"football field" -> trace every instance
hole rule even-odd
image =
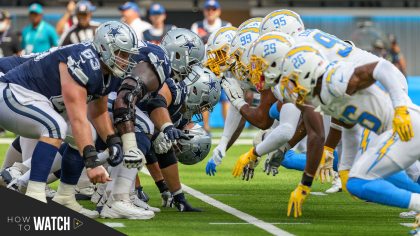
[[[179,213],[176,208],[162,208],[162,213],[157,213],[153,220],[122,220],[96,219],[103,223],[121,223],[112,225],[118,230],[128,235],[230,235],[268,235],[272,232],[279,235],[406,235],[411,228],[400,223],[413,223],[415,219],[399,219],[398,214],[404,210],[398,208],[366,203],[361,200],[356,200],[344,193],[324,194],[331,185],[314,182],[310,195],[303,205],[303,216],[298,219],[286,216],[287,207],[290,194],[297,186],[301,178],[301,172],[281,167],[277,176],[268,176],[262,172],[262,165],[258,166],[252,180],[244,181],[231,175],[232,169],[239,156],[252,146],[246,145],[232,147],[227,153],[227,157],[223,158],[223,162],[217,169],[216,176],[208,177],[205,173],[205,167],[209,156],[199,164],[192,166],[179,165],[181,182],[185,185],[184,191],[188,200],[192,206],[205,210],[205,213]],[[140,172],[141,185],[150,197],[149,205],[160,208],[161,200],[158,190],[150,176]],[[3,161],[8,145],[0,144],[0,163]],[[96,206],[89,201],[79,201],[83,206],[93,210]],[[58,186],[58,182],[50,184],[55,190]]]

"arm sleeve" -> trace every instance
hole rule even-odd
[[[229,142],[232,136],[236,130],[239,125],[240,121],[242,117],[239,112],[235,107],[231,106],[229,106],[226,119],[222,136],[222,137],[225,141],[227,138],[227,142]]]
[[[355,126],[350,129],[347,129],[343,127],[342,132],[342,139],[343,149],[342,151],[340,163],[338,169],[339,171],[346,170],[350,170],[355,160],[357,155],[360,155],[359,148],[354,148],[360,146],[361,136],[363,129],[360,125],[356,124]]]
[[[379,81],[382,85],[388,92],[392,101],[394,108],[407,105],[406,96],[404,90],[404,86],[399,82],[401,75],[404,79],[404,75],[397,69],[393,67],[396,67],[389,62],[390,61],[384,60],[380,60],[377,64],[374,70],[372,75],[375,80]]]

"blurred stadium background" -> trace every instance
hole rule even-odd
[[[274,10],[285,8],[295,11],[300,14],[307,29],[316,28],[334,35],[343,40],[351,40],[359,47],[366,50],[373,51],[375,42],[381,41],[380,45],[385,48],[384,57],[392,59],[392,54],[388,35],[394,35],[397,43],[401,50],[407,63],[406,73],[409,86],[409,95],[416,104],[420,104],[420,67],[417,60],[420,50],[417,41],[420,37],[420,0],[383,0],[371,1],[329,0],[320,1],[312,0],[219,0],[222,10],[221,19],[232,23],[233,26],[239,26],[243,21],[252,17],[262,17]],[[148,9],[153,3],[158,3],[164,6],[167,16],[165,23],[174,25],[178,27],[190,28],[193,23],[203,19],[202,9],[206,0],[140,0],[135,2],[140,6],[142,20],[148,21]],[[39,1],[25,0],[0,0],[0,8],[4,8],[11,14],[12,20],[11,31],[19,32],[30,23],[28,16],[28,6],[33,3],[40,3],[44,9],[44,20],[54,26],[66,11],[67,0],[43,0]],[[110,20],[120,20],[121,16],[118,6],[124,3],[124,0],[91,0],[93,6],[98,6],[98,10],[92,13],[92,21],[104,22]],[[223,121],[219,104],[210,117],[210,127],[223,127]]]

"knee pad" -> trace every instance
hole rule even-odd
[[[147,164],[145,165],[150,165],[156,163],[158,161],[155,153],[154,148],[150,148],[148,152],[146,154],[146,156],[145,154]]]
[[[177,159],[173,149],[172,147],[167,153],[161,154],[156,154],[156,155],[160,169],[163,169],[177,163]]]
[[[279,142],[289,141],[293,136],[295,132],[295,131],[291,125],[286,123],[287,124],[280,124],[276,130],[274,130],[275,134],[276,141]]]

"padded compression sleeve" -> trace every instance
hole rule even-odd
[[[240,121],[242,117],[238,110],[234,107],[230,105],[227,114],[227,116],[225,122],[222,138],[224,137],[227,138],[227,142],[229,142],[234,133],[239,125]]]
[[[398,81],[400,76],[403,76],[401,72],[397,71],[399,70],[393,67],[396,67],[389,62],[390,61],[384,60],[380,60],[377,64],[373,72],[373,78],[381,83],[382,85],[388,92],[392,101],[394,108],[407,105],[406,96],[403,86]]]

